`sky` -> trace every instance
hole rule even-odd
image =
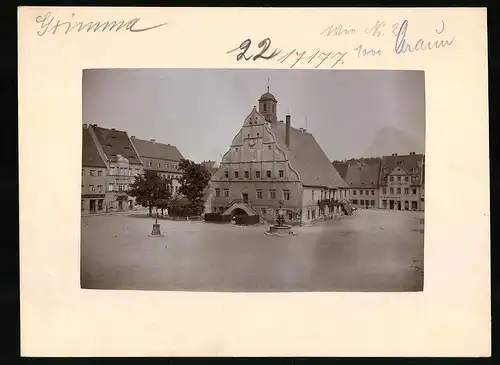
[[[296,128],[306,128],[316,139],[330,160],[366,157],[366,153],[389,154],[393,153],[424,152],[425,120],[425,80],[423,71],[340,70],[220,69],[94,69],[84,71],[82,87],[83,99],[83,123],[127,131],[129,135],[142,139],[154,139],[158,142],[175,145],[184,157],[194,161],[213,160],[219,162],[243,124],[245,119],[269,85],[270,91],[278,101],[277,110],[278,120],[284,120],[287,114],[291,114],[291,125]]]

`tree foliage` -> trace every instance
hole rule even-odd
[[[149,214],[152,215],[152,208],[156,206],[159,208],[166,207],[166,202],[170,199],[172,190],[172,183],[171,179],[159,175],[156,171],[147,170],[142,174],[138,175],[130,186],[128,193],[129,196],[135,197],[137,203],[145,207],[149,207]]]
[[[182,159],[179,164],[179,170],[183,172],[179,181],[180,183],[179,193],[183,195],[189,202],[189,206],[186,208],[194,215],[200,215],[203,210],[204,203],[203,199],[205,192],[210,180],[210,174],[206,168],[202,165],[186,159]]]

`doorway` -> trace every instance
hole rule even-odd
[[[389,206],[391,210],[394,209],[394,200],[390,200],[389,202]]]
[[[118,202],[118,207],[119,211],[122,211],[123,209],[123,202],[121,201]]]
[[[248,215],[243,209],[239,208],[235,208],[232,212],[231,210],[231,215],[232,217],[237,216],[244,216]]]
[[[248,193],[242,193],[243,201],[244,203],[248,203]]]
[[[405,210],[409,210],[409,202],[407,201],[405,201]]]
[[[90,202],[90,207],[89,205],[90,209],[90,212],[95,213],[96,211],[96,200],[94,199],[92,199],[88,202]]]
[[[397,201],[397,209],[400,210],[401,210],[401,201]]]

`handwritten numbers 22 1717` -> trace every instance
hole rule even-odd
[[[275,48],[273,52],[268,52],[271,45],[270,37],[258,42],[258,47],[260,50],[256,55],[249,52],[252,43],[251,39],[246,39],[237,47],[227,52],[227,54],[239,51],[236,57],[236,61],[255,61],[259,59],[270,60],[279,55],[281,56],[275,60],[283,64],[286,61],[290,62],[290,68],[295,67],[300,61],[307,60],[307,64],[312,64],[316,68],[324,64],[324,66],[329,65],[331,69],[340,64],[344,64],[344,58],[347,52],[323,52],[319,50],[309,55],[307,50],[300,50],[294,49],[285,53],[283,50]],[[333,63],[325,63],[325,62],[332,59]]]

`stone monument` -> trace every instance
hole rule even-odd
[[[278,236],[282,236],[295,235],[295,233],[291,231],[291,225],[289,225],[285,224],[284,212],[282,208],[283,204],[280,200],[280,208],[278,211],[277,219],[276,220],[276,224],[270,225],[269,230],[264,233],[267,235]]]

